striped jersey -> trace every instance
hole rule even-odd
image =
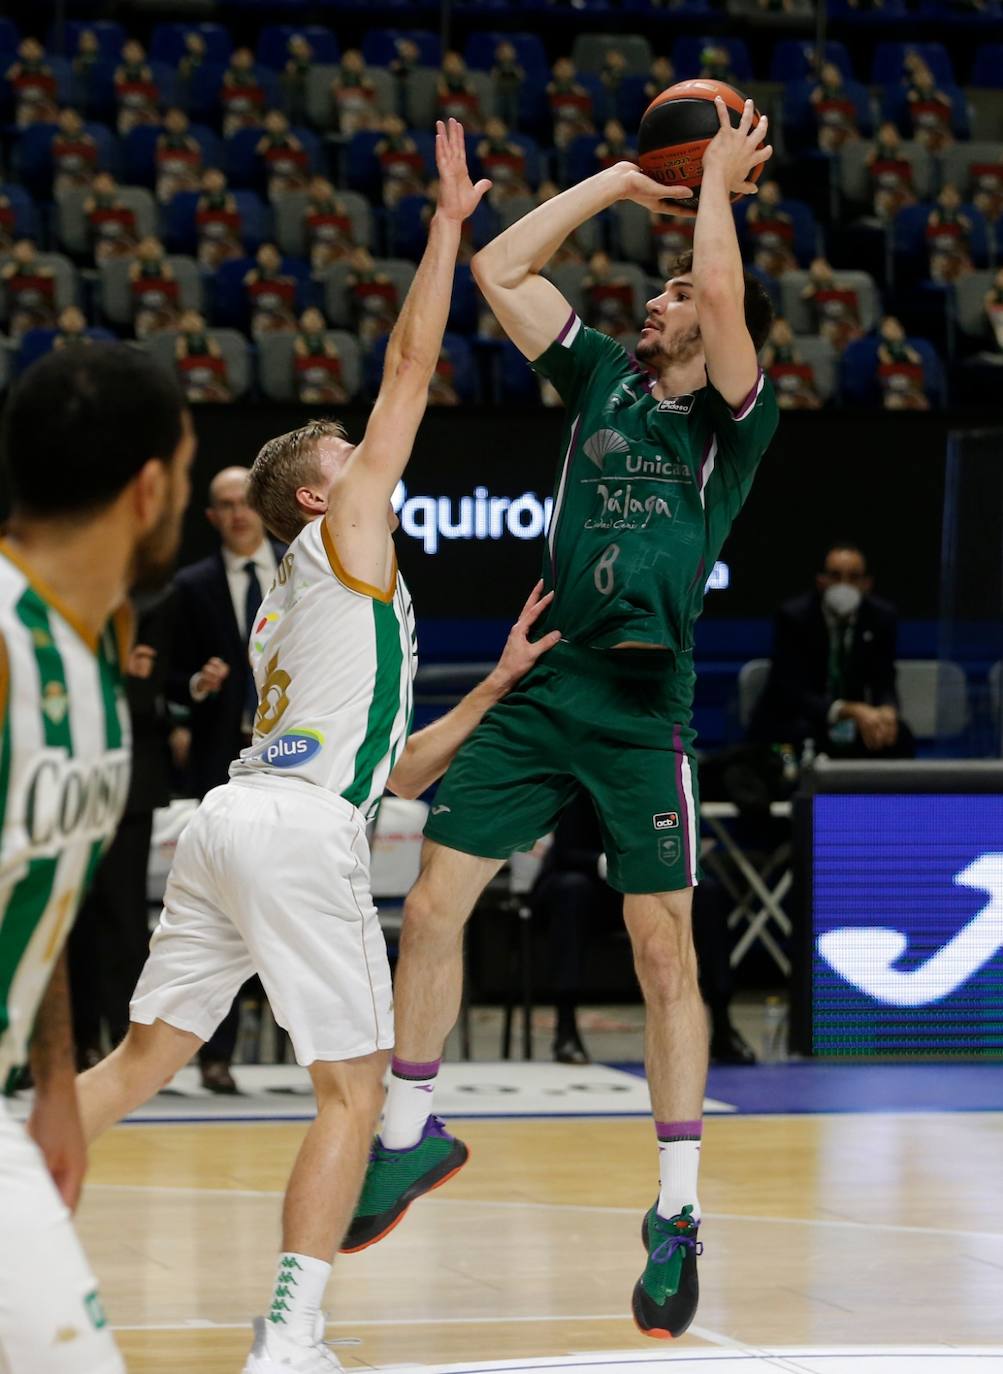
[[[405,743],[413,715],[413,680],[417,665],[415,620],[410,597],[395,562],[390,584],[386,591],[355,580],[341,565],[324,518],[309,523],[290,546],[263,601],[248,648],[259,700],[252,743],[231,766],[230,777],[286,774],[324,787],[343,797],[370,819],[375,813],[393,767]]]
[[[676,651],[681,668],[692,649],[694,624],[702,609],[705,581],[747,496],[760,461],[777,427],[778,408],[770,381],[760,373],[752,393],[736,412],[709,383],[692,394],[658,400],[652,393],[654,378],[618,342],[588,327],[573,312],[558,339],[533,363],[533,368],[551,381],[565,402],[567,418],[544,565],[545,585],[556,592],[547,620],[575,643],[606,649],[624,641],[665,645]]]
[[[127,648],[127,616],[116,617],[96,643],[33,577],[10,546],[0,542],[0,816],[0,1090],[25,1057],[38,1005],[91,878],[124,810],[130,771],[129,717],[122,681],[122,661]]]

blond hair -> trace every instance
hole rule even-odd
[[[346,433],[342,423],[331,420],[312,420],[300,428],[278,436],[266,442],[259,452],[251,468],[248,484],[248,502],[259,513],[268,531],[283,542],[291,543],[310,519],[295,500],[298,488],[320,481],[321,473],[317,452],[320,441],[330,437],[346,439]]]

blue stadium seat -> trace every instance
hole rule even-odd
[[[126,31],[122,24],[111,20],[68,20],[65,24],[65,44],[64,55],[72,59],[77,52],[80,34],[88,30],[93,32],[97,37],[102,54],[108,59],[117,63],[120,58],[122,46],[126,39]],[[49,35],[49,43],[51,51],[59,51],[57,26],[53,25]]]
[[[932,42],[909,43],[903,42],[881,42],[876,45],[871,71],[870,80],[872,85],[891,86],[901,83],[904,72],[904,60],[908,52],[917,52],[930,68],[939,84],[954,87],[956,80],[950,56],[943,44]]]
[[[205,122],[219,123],[222,113],[220,91],[226,66],[222,63],[213,63],[207,62],[198,69],[189,83],[179,82],[179,101],[191,118]]]
[[[732,69],[739,82],[753,79],[752,64],[746,43],[743,39],[720,36],[703,37],[680,37],[675,41],[672,51],[672,59],[679,80],[698,76],[701,65],[701,54],[707,46],[725,47],[729,51]]]
[[[794,232],[793,251],[801,267],[807,267],[818,252],[819,229],[813,211],[809,205],[797,199],[783,199],[777,208],[791,218]],[[756,201],[747,199],[742,201],[735,207],[736,223],[743,246],[747,251],[751,246],[751,238],[747,238],[745,232],[745,221],[749,208]]]
[[[382,137],[379,131],[358,131],[348,142],[345,149],[345,179],[350,188],[371,196],[378,196],[382,183],[381,169],[374,150]],[[425,164],[426,176],[432,176],[434,167],[434,135],[417,131],[410,131]]]
[[[152,187],[156,179],[156,144],[163,130],[157,126],[141,126],[132,130],[122,139],[123,163],[123,179],[129,184]],[[222,146],[219,137],[210,129],[201,125],[190,125],[189,132],[202,148],[204,166],[210,167],[222,165]]]
[[[52,350],[53,343],[59,331],[55,329],[31,329],[22,336],[16,358],[15,369],[18,374]],[[113,342],[116,338],[115,334],[105,328],[90,327],[85,330],[86,337],[96,342]]]
[[[0,59],[5,61],[12,60],[20,41],[20,35],[16,26],[13,21],[5,17],[0,16]]]
[[[981,44],[976,50],[974,64],[970,84],[976,87],[989,88],[1003,88],[1003,43]]]
[[[320,64],[336,64],[340,57],[340,46],[336,35],[328,28],[316,25],[303,25],[275,24],[262,27],[259,37],[256,52],[258,62],[274,71],[282,71],[288,58],[287,44],[292,36],[301,35],[307,39],[313,50],[313,62]]]
[[[255,151],[265,131],[261,128],[240,129],[223,142],[223,165],[231,185],[249,188],[264,189],[266,180],[266,169]],[[309,160],[309,169],[314,175],[323,169],[323,161],[320,141],[312,131],[298,126],[293,126],[290,131],[300,141]]]
[[[410,39],[418,45],[420,52],[420,61],[422,65],[438,68],[442,60],[442,48],[439,36],[431,31],[417,29],[390,28],[368,30],[363,36],[362,51],[367,64],[376,67],[387,67],[396,55],[396,42],[401,39]]]
[[[157,23],[154,28],[149,51],[150,59],[163,62],[175,67],[185,54],[185,35],[190,32],[198,32],[203,37],[206,47],[205,57],[207,61],[227,63],[233,50],[233,42],[229,31],[225,26],[215,23],[188,23],[181,21]]]
[[[827,8],[829,21],[837,20],[850,22],[864,27],[873,26],[885,27],[890,21],[908,18],[908,10],[906,0],[885,0],[880,8],[866,9],[851,5],[848,0],[828,0]]]
[[[502,404],[511,403],[540,405],[539,383],[523,354],[509,339],[501,341],[498,355],[500,367],[500,400]]]
[[[465,60],[470,68],[488,71],[493,67],[497,45],[506,41],[512,43],[516,50],[519,62],[530,80],[546,80],[549,76],[549,65],[542,40],[535,34],[524,32],[481,31],[472,33],[467,40],[465,51]]]
[[[894,122],[905,136],[910,137],[912,124],[905,87],[899,86],[886,86],[882,99],[882,118]],[[952,113],[951,118],[951,127],[955,136],[960,139],[967,139],[970,135],[968,103],[963,91],[958,87],[944,83],[940,88],[951,100]]]
[[[1000,0],[987,0],[979,9],[962,7],[947,0],[919,0],[918,13],[920,20],[929,23],[935,23],[955,29],[959,28],[994,27],[998,33],[1001,13]]]
[[[563,173],[564,181],[569,185],[575,185],[598,170],[595,156],[595,152],[601,140],[598,135],[582,134],[572,140],[563,153],[564,168]]]
[[[809,80],[789,81],[784,90],[782,110],[782,118],[787,139],[794,147],[815,146],[817,137],[817,124],[811,101],[811,95],[815,83]],[[866,87],[855,81],[847,80],[843,88],[846,95],[854,104],[859,128],[862,134],[869,135],[874,127],[870,96]]]
[[[172,252],[193,256],[197,250],[196,213],[199,196],[197,192],[180,192],[163,208],[164,237],[167,248]],[[249,252],[255,252],[262,242],[269,241],[272,234],[272,217],[270,209],[254,191],[235,190],[233,194],[242,222],[242,242]]]
[[[892,247],[899,265],[925,276],[928,259],[928,249],[926,239],[926,226],[929,215],[934,206],[931,202],[904,207],[896,216],[892,228]],[[981,213],[972,205],[964,204],[959,209],[972,223],[969,245],[973,261],[977,267],[986,267],[991,263],[992,237],[989,224]]]
[[[103,58],[95,62],[84,79],[73,72],[72,79],[72,103],[91,118],[110,124],[114,122],[116,111],[116,99],[114,85],[114,74],[118,64],[117,60]]]
[[[476,331],[478,308],[478,292],[469,266],[464,264],[456,264],[450,310],[446,329],[465,336],[473,335]]]
[[[840,365],[840,391],[844,402],[856,405],[878,405],[881,398],[876,374],[878,349],[880,341],[877,335],[871,335],[850,344],[843,354]],[[946,400],[946,384],[943,366],[936,352],[927,340],[909,336],[906,342],[919,353],[922,359],[927,390],[933,405],[942,407]]]
[[[777,42],[772,55],[769,76],[769,80],[783,82],[809,80],[813,74],[812,58],[816,50],[816,44],[811,40],[787,39]],[[826,41],[825,46],[825,60],[836,65],[848,81],[853,78],[852,62],[845,44],[838,41]]]
[[[209,283],[211,296],[210,314],[213,325],[217,327],[231,327],[247,331],[251,322],[244,287],[244,276],[255,267],[253,256],[232,260],[221,265],[213,275]],[[300,259],[283,257],[282,271],[296,279],[297,289],[295,309],[298,314],[309,305],[317,303],[313,293],[308,263]]]
[[[17,237],[26,237],[38,241],[40,234],[40,219],[37,206],[29,192],[21,185],[8,183],[0,185],[0,194],[7,198],[14,213],[14,231]]]
[[[472,350],[468,341],[456,333],[446,331],[443,340],[443,344],[450,356],[454,369],[453,383],[462,403],[468,404],[476,403],[480,398],[479,380]],[[381,381],[387,340],[381,338],[364,358],[364,388],[370,397],[375,397]]]

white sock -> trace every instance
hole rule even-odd
[[[432,1101],[440,1060],[418,1063],[402,1060],[394,1056],[391,1065],[391,1073],[380,1134],[380,1139],[385,1147],[392,1150],[403,1150],[411,1148],[419,1142],[426,1121],[432,1110]]]
[[[666,1220],[680,1214],[684,1206],[691,1206],[694,1220],[699,1220],[701,1215],[697,1189],[702,1129],[702,1122],[655,1123],[658,1137],[660,1190],[657,1213]]]
[[[333,1265],[316,1258],[295,1253],[283,1253],[279,1256],[275,1288],[267,1319],[292,1343],[311,1347],[316,1341],[317,1316],[320,1311],[324,1293]]]

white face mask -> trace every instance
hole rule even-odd
[[[837,583],[826,588],[823,597],[824,605],[832,614],[841,619],[847,618],[854,614],[858,608],[862,599],[860,589],[848,583]]]

